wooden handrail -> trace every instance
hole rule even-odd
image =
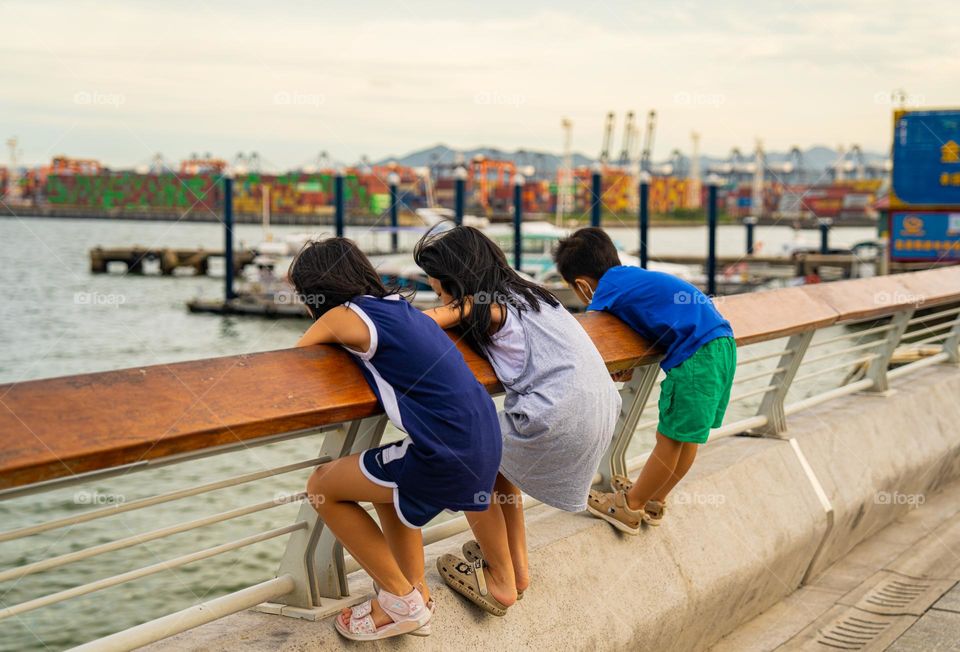
[[[245,442],[280,433],[331,425],[378,413],[376,399],[348,354],[334,346],[317,346],[0,385],[0,490],[57,478]],[[739,345],[770,340],[837,322],[891,314],[922,298],[921,305],[960,301],[960,267],[733,296],[718,300],[718,307],[733,326]],[[606,313],[589,313],[578,317],[612,372],[657,361],[659,352],[616,318]],[[462,341],[457,345],[480,382],[492,392],[501,389],[488,363]]]

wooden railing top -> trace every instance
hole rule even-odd
[[[0,385],[0,490],[9,488],[259,439],[270,435],[340,423],[371,415],[380,411],[373,394],[347,353],[333,346],[317,346]],[[960,267],[880,278],[857,280],[727,297],[717,302],[720,310],[733,326],[740,345],[774,339],[841,321],[888,314],[918,302],[924,305],[960,300]],[[613,372],[656,361],[660,352],[613,316],[602,312],[577,316]],[[463,343],[457,344],[477,378],[492,392],[501,389],[488,362]]]

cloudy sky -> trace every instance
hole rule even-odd
[[[561,150],[561,117],[574,121],[574,149],[596,156],[606,111],[659,111],[655,158],[664,158],[673,147],[688,150],[692,129],[702,133],[702,152],[721,156],[735,146],[748,151],[759,136],[769,149],[860,143],[865,150],[882,151],[890,147],[890,91],[905,88],[911,103],[924,106],[960,105],[960,55],[955,0],[865,1],[591,2],[378,2],[167,2],[0,1],[4,34],[0,42],[0,137],[18,136],[27,163],[46,161],[56,154],[99,158],[117,167],[145,163],[157,151],[174,161],[196,151],[227,157],[254,150],[278,168],[307,163],[323,150],[349,163],[365,154],[374,159],[435,144]]]

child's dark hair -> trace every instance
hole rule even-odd
[[[599,280],[607,270],[621,264],[616,246],[607,234],[602,229],[595,227],[587,227],[578,230],[568,237],[560,241],[554,254],[557,270],[566,282],[572,284],[577,277],[587,277]]]
[[[444,231],[430,231],[418,242],[414,250],[414,261],[425,273],[439,281],[443,289],[451,295],[461,314],[461,326],[470,340],[481,348],[491,343],[492,304],[499,304],[504,314],[494,331],[502,325],[508,303],[521,312],[527,308],[539,312],[541,301],[555,308],[560,303],[546,288],[521,276],[511,267],[499,246],[477,229],[466,226],[456,226]],[[472,298],[470,313],[464,317],[464,301]]]
[[[332,308],[339,306],[360,295],[369,295],[382,298],[396,291],[386,287],[366,256],[352,240],[335,237],[306,243],[292,261],[289,269],[288,276],[300,300],[304,302],[310,310],[311,316],[316,320]]]

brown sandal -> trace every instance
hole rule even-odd
[[[505,615],[508,608],[488,593],[482,560],[469,563],[454,555],[445,554],[437,559],[437,568],[442,578],[448,586],[488,613],[501,617]]]
[[[487,564],[483,558],[479,543],[473,539],[463,544],[462,548],[462,552],[466,560],[471,563],[475,562],[480,559],[486,568]],[[517,599],[518,601],[523,599],[524,591],[517,588]]]

